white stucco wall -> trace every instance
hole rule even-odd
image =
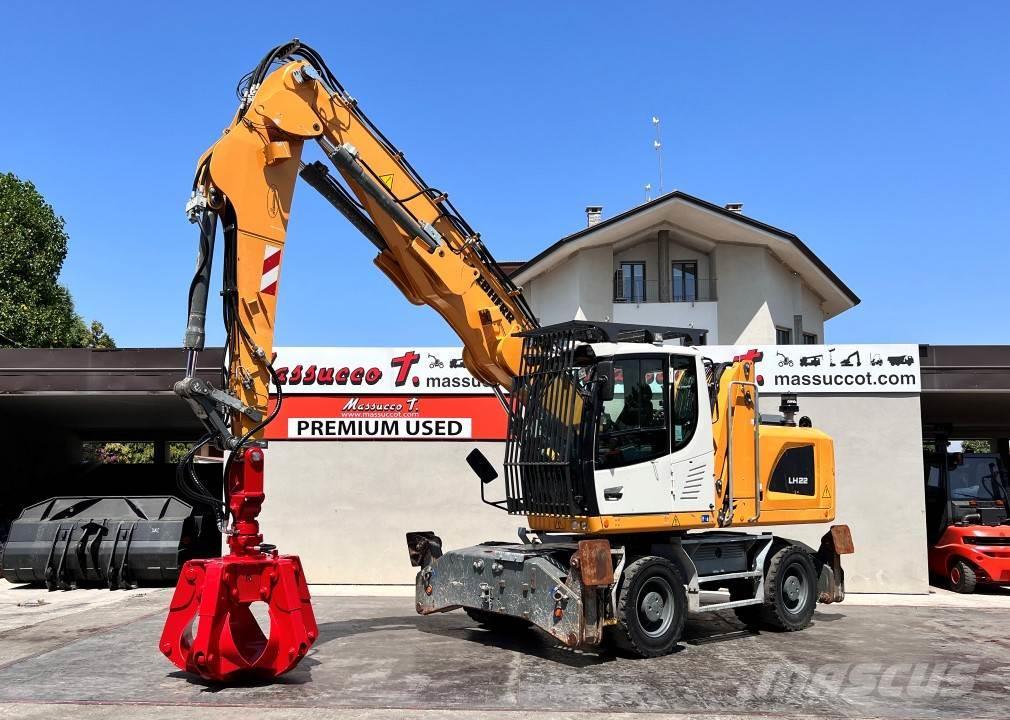
[[[413,584],[416,571],[408,561],[404,532],[433,530],[444,540],[446,548],[463,547],[487,540],[513,540],[523,520],[481,503],[479,482],[464,460],[473,447],[480,448],[500,471],[504,455],[504,442],[316,441],[273,441],[266,452],[266,500],[260,518],[266,541],[278,546],[280,552],[300,555],[309,582],[349,584]],[[501,489],[500,480],[490,487]]]
[[[729,244],[717,246],[713,253],[718,274],[719,328],[720,342],[728,344],[774,344],[776,325],[794,330],[794,315],[802,314],[804,331],[817,333],[820,342],[824,341],[824,323],[819,300],[802,282],[800,278],[783,265],[764,248]],[[795,336],[792,341],[799,343],[803,339]]]
[[[614,322],[631,323],[677,327],[703,328],[708,330],[707,344],[716,344],[720,342],[718,332],[718,304],[714,302],[680,303],[655,303],[642,304],[626,303],[614,303],[612,312]]]
[[[610,247],[586,249],[550,271],[527,282],[524,288],[524,293],[541,324],[546,325],[574,319],[610,320],[613,291],[612,269],[613,256]]]

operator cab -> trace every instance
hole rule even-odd
[[[924,451],[925,489],[928,538],[930,544],[935,543],[950,525],[964,526],[968,525],[997,526],[1008,523],[1007,472],[999,455],[994,453],[949,453],[944,444],[938,449]]]
[[[706,379],[702,353],[688,345],[702,345],[704,330],[631,326],[573,321],[524,333],[523,363],[512,389],[513,405],[505,460],[507,508],[512,513],[560,516],[589,516],[686,511],[710,511],[714,501],[712,437],[708,393],[699,391]],[[678,339],[686,345],[666,345],[663,341]]]
[[[629,343],[605,343],[592,345],[596,357],[605,358],[612,375],[612,390],[599,399],[595,407],[594,483],[600,512],[607,515],[707,510],[714,501],[714,486],[705,480],[712,477],[712,438],[708,394],[700,391],[705,384],[705,370],[700,352],[691,347]],[[661,478],[672,478],[672,483],[659,482]]]

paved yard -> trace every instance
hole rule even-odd
[[[460,612],[422,618],[415,614],[410,597],[316,597],[315,605],[322,635],[304,663],[277,683],[218,688],[176,670],[158,653],[157,642],[169,595],[167,590],[135,591],[131,594],[93,591],[44,595],[51,606],[88,595],[97,602],[85,612],[7,603],[14,589],[1,593],[0,624],[0,716],[22,718],[91,717],[233,718],[247,706],[269,720],[339,716],[373,718],[575,718],[651,712],[686,716],[769,717],[1006,718],[1010,713],[1010,648],[1006,608],[823,606],[812,627],[798,634],[748,633],[728,613],[690,620],[682,650],[664,659],[642,660],[564,650],[536,632],[504,637],[481,629]]]

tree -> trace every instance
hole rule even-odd
[[[12,173],[0,173],[0,347],[91,347],[112,348],[116,345],[100,323],[94,321],[89,328],[76,312],[69,291],[57,281],[67,254],[68,237],[63,218],[58,216],[31,182],[21,180]]]
[[[994,452],[991,441],[987,440],[962,440],[962,448],[964,452],[975,453],[990,453]]]

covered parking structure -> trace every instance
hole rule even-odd
[[[64,495],[146,495],[175,494],[174,468],[165,462],[167,442],[196,440],[203,430],[190,408],[173,393],[172,384],[184,375],[185,360],[182,349],[145,348],[108,350],[74,349],[0,349],[0,449],[5,459],[4,483],[0,484],[0,542],[5,538],[9,524],[26,506],[50,497]],[[155,463],[146,465],[103,465],[85,460],[84,443],[88,441],[142,441],[155,443]],[[218,384],[224,353],[219,347],[202,353],[197,373],[203,378]]]
[[[921,345],[920,350],[921,376],[921,411],[924,437],[944,436],[956,439],[984,439],[995,440],[1005,456],[1010,430],[1010,345]]]

